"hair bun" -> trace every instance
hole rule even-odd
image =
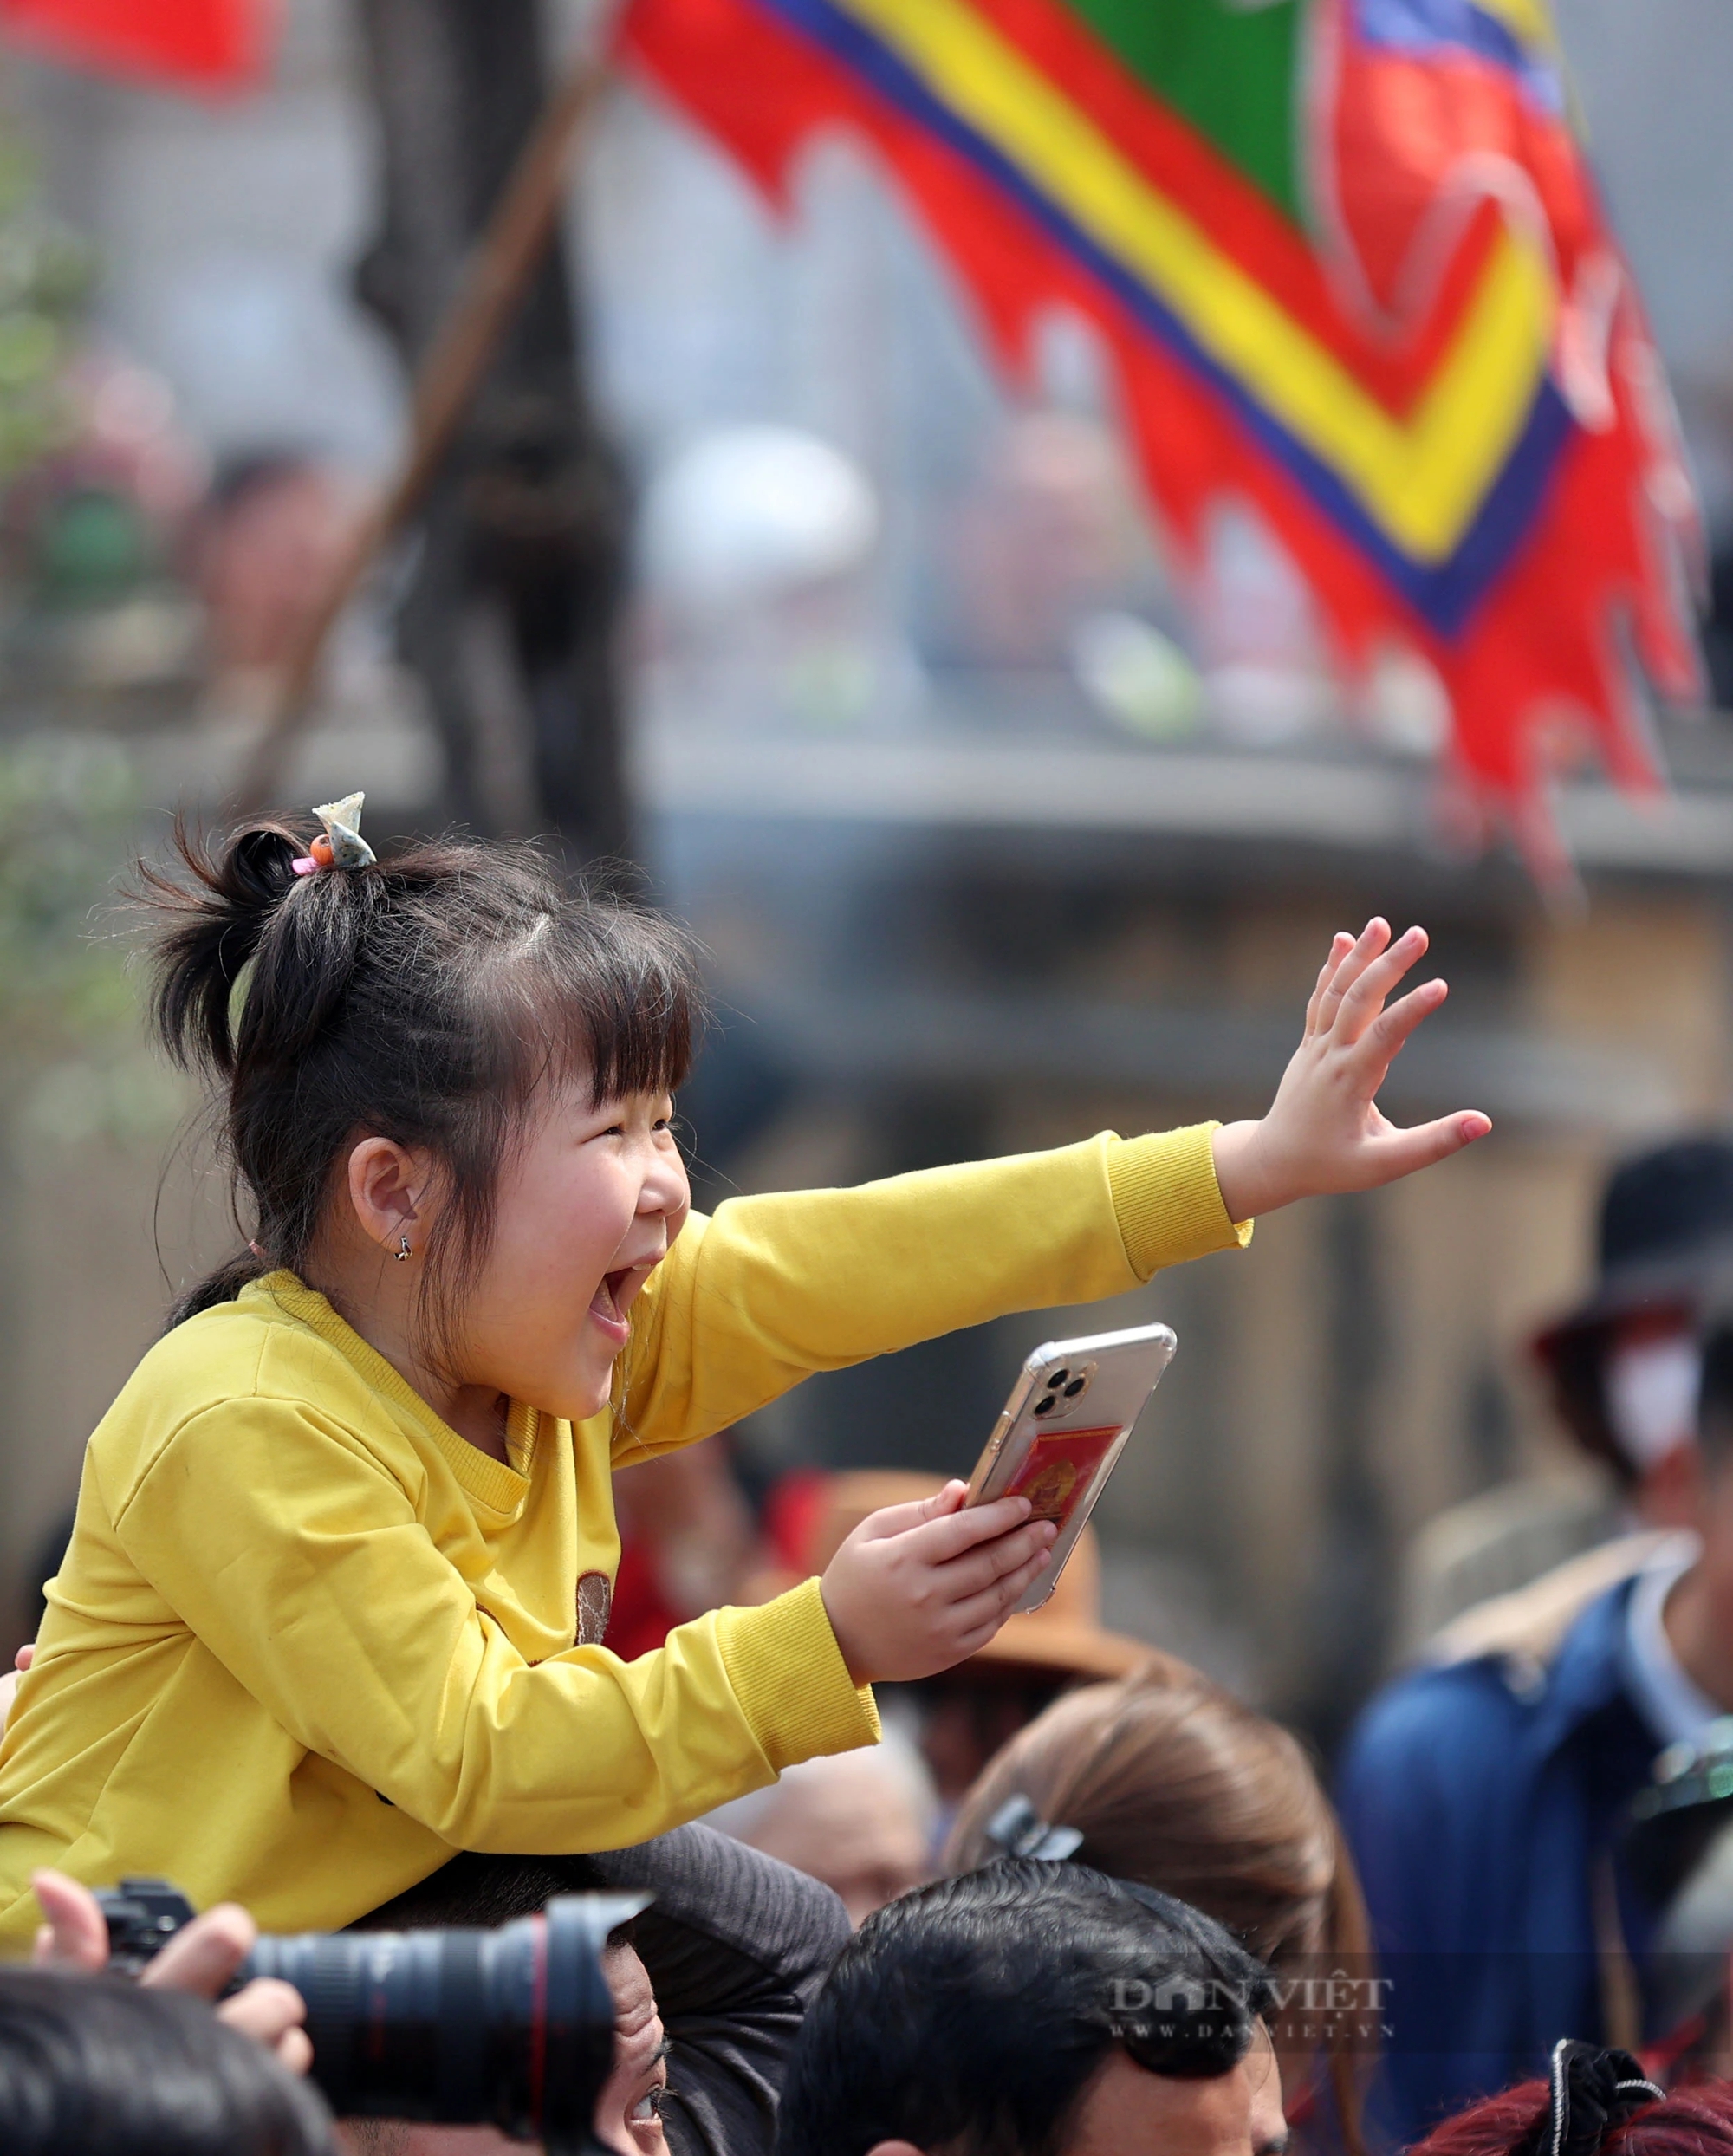
[[[167,919],[157,947],[153,1015],[158,1032],[174,1061],[185,1068],[203,1063],[225,1076],[233,1072],[236,1055],[230,1008],[235,983],[256,953],[265,931],[297,882],[292,866],[302,844],[294,833],[276,821],[244,826],[216,851],[191,835],[182,818],[176,816],[172,847],[191,880],[177,879],[141,863],[142,896]]]
[[[251,905],[268,915],[297,882],[292,867],[298,843],[285,831],[272,824],[242,830],[230,842],[227,866],[236,902],[242,906]]]

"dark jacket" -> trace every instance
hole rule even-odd
[[[539,1910],[553,1894],[584,1891],[647,1892],[655,1899],[633,1922],[632,1939],[650,1977],[670,2049],[668,2092],[664,2112],[671,2156],[770,2156],[783,2075],[804,2013],[850,1932],[846,1912],[830,1888],[700,1823],[692,1823],[635,1847],[595,1855],[540,1857],[463,1853],[351,1929],[399,1930],[460,1925],[490,1927]]]
[[[1615,1848],[1626,1805],[1648,1778],[1658,1744],[1626,1694],[1623,1661],[1629,1580],[1584,1608],[1547,1666],[1490,1655],[1405,1674],[1373,1700],[1349,1741],[1340,1791],[1344,1825],[1364,1883],[1382,1967],[1391,1977],[1388,2046],[1373,2110],[1378,2123],[1405,2143],[1472,2098],[1543,2071],[1552,2045],[1561,2036],[1605,2041],[1595,1899],[1597,1870],[1607,1873],[1626,1945],[1639,1964],[1652,1923],[1626,1881]]]

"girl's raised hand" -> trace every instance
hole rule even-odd
[[[918,1679],[950,1668],[990,1641],[1025,1589],[1045,1566],[1057,1530],[1049,1521],[1029,1521],[1029,1500],[1014,1496],[964,1511],[965,1484],[954,1480],[931,1498],[890,1507],[868,1516],[841,1544],[822,1576],[821,1588],[829,1620],[851,1675],[857,1684]]]
[[[1428,948],[1426,932],[1415,926],[1392,944],[1388,922],[1374,917],[1357,938],[1337,934],[1308,1006],[1304,1036],[1262,1120],[1223,1126],[1213,1136],[1217,1182],[1230,1218],[1244,1221],[1303,1197],[1374,1188],[1448,1157],[1490,1131],[1490,1119],[1478,1111],[1462,1111],[1406,1131],[1390,1124],[1375,1105],[1375,1096],[1392,1060],[1424,1018],[1442,1003],[1448,991],[1443,980],[1428,980],[1385,1009],[1386,998]]]

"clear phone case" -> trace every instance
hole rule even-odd
[[[1029,1356],[971,1478],[966,1503],[972,1506],[1012,1493],[1030,1497],[1034,1516],[1055,1520],[1060,1529],[1049,1565],[1014,1607],[1019,1613],[1037,1609],[1051,1596],[1060,1575],[1146,1405],[1176,1349],[1176,1335],[1166,1325],[1156,1325],[1042,1345]]]

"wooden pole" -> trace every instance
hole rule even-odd
[[[311,721],[313,692],[325,644],[383,547],[412,515],[438,471],[553,233],[571,153],[608,79],[607,59],[586,54],[574,63],[530,134],[471,258],[449,309],[417,371],[412,402],[410,438],[397,472],[360,526],[323,594],[306,618],[276,685],[263,731],[246,763],[237,792],[238,813],[248,816],[275,806],[289,753]]]

